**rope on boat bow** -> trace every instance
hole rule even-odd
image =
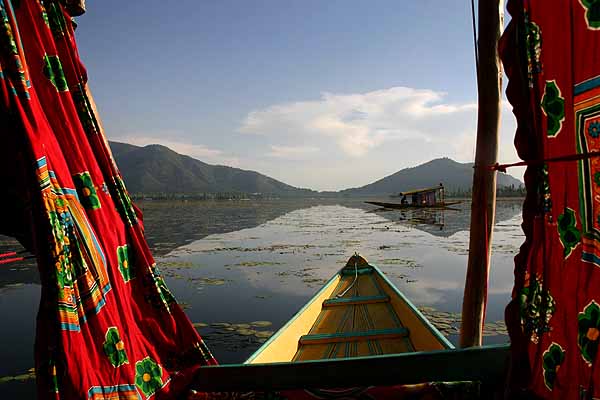
[[[353,257],[354,257],[355,277],[352,283],[342,292],[336,295],[337,298],[340,298],[344,296],[354,285],[357,281],[358,275],[358,262],[359,256],[358,252],[355,252]]]

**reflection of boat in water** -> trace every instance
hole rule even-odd
[[[444,209],[449,209],[451,205],[456,205],[461,203],[461,201],[442,202],[434,204],[410,204],[393,203],[385,202],[369,201],[365,201],[365,203],[374,205],[385,208],[398,209],[417,209],[421,208]]]
[[[378,268],[370,264],[356,253],[339,272],[284,326],[245,362],[252,364],[260,363],[287,362],[369,356],[450,349],[454,347],[450,343],[383,274]]]
[[[459,232],[469,230],[470,220],[471,205],[469,201],[465,201],[450,210],[446,209],[425,208],[403,209],[393,209],[377,208],[370,211],[387,220],[391,223],[396,223],[420,230],[439,237],[449,237]],[[496,211],[496,225],[509,220],[520,214],[522,209],[522,201],[518,199],[507,199],[498,201]],[[366,209],[367,206],[361,206],[360,209]]]
[[[366,203],[386,208],[399,209],[424,208],[446,208],[460,203],[460,201],[453,201],[449,202],[445,201],[445,191],[443,186],[440,182],[439,186],[409,191],[401,192],[395,197],[401,197],[401,203],[396,203],[373,201],[366,201]]]

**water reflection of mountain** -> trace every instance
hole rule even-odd
[[[176,248],[209,235],[231,232],[258,226],[293,211],[318,205],[338,205],[365,210],[374,210],[373,206],[368,205],[357,199],[284,199],[280,200],[242,201],[148,201],[138,203],[144,214],[144,223],[147,240],[154,255],[158,257],[166,254]],[[396,210],[377,213],[392,222],[410,226],[437,236],[447,237],[457,232],[469,229],[470,204],[466,202],[457,206],[458,211],[420,210],[404,211]],[[40,283],[36,263],[33,259],[0,266],[0,289],[25,283]],[[499,201],[497,207],[496,222],[500,223],[513,217],[521,212],[521,201]],[[11,238],[0,236],[0,253],[23,250],[19,243]]]
[[[470,227],[470,215],[471,209],[469,200],[447,209],[442,210],[434,209],[392,210],[370,207],[370,210],[394,223],[398,223],[424,231],[435,236],[448,237],[460,231],[468,231]],[[522,199],[514,200],[510,200],[501,200],[497,202],[496,211],[496,224],[510,219],[521,213],[522,209]]]

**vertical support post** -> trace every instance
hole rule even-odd
[[[496,172],[485,167],[497,163],[498,133],[500,124],[501,96],[501,76],[502,72],[497,47],[503,27],[504,0],[481,0],[478,9],[478,28],[479,36],[477,46],[479,58],[478,63],[478,109],[476,150],[472,192],[469,256],[463,301],[460,343],[461,347],[481,346],[482,342],[482,332],[487,296],[491,250],[492,234],[495,216],[496,186]]]

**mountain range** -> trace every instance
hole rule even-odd
[[[115,159],[121,171],[128,189],[133,194],[154,194],[159,193],[176,194],[223,193],[259,194],[283,197],[311,197],[321,195],[363,196],[368,195],[389,195],[405,190],[435,186],[442,182],[449,192],[466,192],[470,190],[473,173],[473,163],[460,163],[448,158],[435,159],[415,167],[403,169],[395,173],[364,186],[342,190],[338,192],[319,192],[309,189],[295,187],[254,171],[219,165],[212,165],[178,153],[164,146],[155,144],[142,147],[118,142],[109,142]],[[498,187],[522,187],[522,182],[506,173],[498,173]]]

